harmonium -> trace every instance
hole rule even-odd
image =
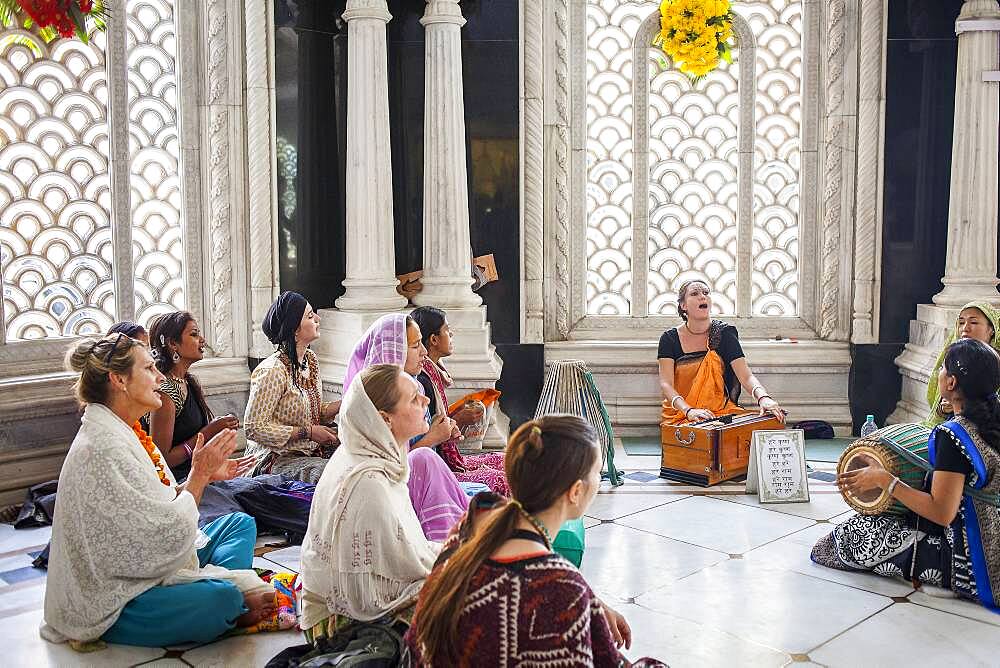
[[[704,421],[681,425],[661,425],[661,442],[662,452],[660,477],[695,485],[709,486],[747,474],[753,431],[785,429],[785,425],[771,414],[762,415],[754,411],[741,414],[727,415]]]

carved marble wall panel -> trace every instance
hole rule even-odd
[[[135,258],[134,276],[136,319],[147,324],[155,314],[184,308],[183,241],[180,152],[177,95],[176,59],[176,33],[172,0],[128,0],[126,6],[128,38],[128,65],[129,171],[133,253]]]
[[[3,269],[3,323],[7,342],[89,334],[105,330],[116,319],[117,307],[114,294],[108,123],[108,81],[105,66],[103,33],[87,45],[75,40],[60,40],[48,45],[26,31],[8,30],[0,33],[0,263]]]
[[[709,279],[720,314],[737,315],[737,295],[742,292],[753,302],[739,310],[757,316],[795,316],[798,311],[798,290],[800,146],[802,115],[802,1],[766,0],[733,4],[743,23],[748,23],[755,47],[752,91],[737,89],[739,63],[746,58],[737,48],[735,65],[724,64],[698,84],[670,66],[659,49],[651,48],[643,74],[651,78],[647,108],[632,109],[635,84],[632,50],[642,25],[650,25],[640,38],[645,40],[658,29],[657,3],[614,0],[589,0],[586,5],[586,254],[587,260],[586,311],[595,315],[673,315],[678,284],[695,276]],[[648,215],[633,198],[635,133],[649,132],[649,170],[647,303],[637,310],[630,302],[634,273],[647,263],[633,264],[633,252],[640,252],[634,218]],[[739,190],[738,137],[740,106],[753,106],[753,155],[751,188]],[[753,220],[742,229],[748,238],[738,244],[740,201]],[[738,273],[738,245],[753,265]],[[646,128],[634,124],[648,118]]]

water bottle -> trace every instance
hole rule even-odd
[[[876,431],[878,428],[873,415],[867,415],[866,420],[861,429],[860,434],[862,438]]]

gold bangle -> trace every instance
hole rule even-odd
[[[672,399],[670,403],[671,407],[675,410],[681,410],[676,407],[675,402],[679,399],[683,399],[683,397],[682,396],[678,394]]]

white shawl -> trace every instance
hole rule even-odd
[[[163,485],[150,458],[130,426],[102,404],[90,404],[83,413],[82,424],[70,448],[60,474],[53,526],[44,608],[43,637],[54,642],[96,640],[114,624],[127,602],[156,585],[180,584],[206,578],[228,578],[244,592],[268,586],[251,571],[230,571],[213,565],[200,569],[194,543],[198,533],[198,508],[190,492],[175,493],[176,482],[165,466],[165,472],[172,485]]]
[[[407,487],[409,468],[406,450],[397,443],[388,427],[367,395],[360,380],[356,380],[347,391],[339,417],[341,444],[328,463],[316,488],[307,531],[302,546],[303,605],[300,626],[307,630],[334,614],[365,621],[376,619],[415,598],[434,563],[439,545],[426,539],[412,506]]]

